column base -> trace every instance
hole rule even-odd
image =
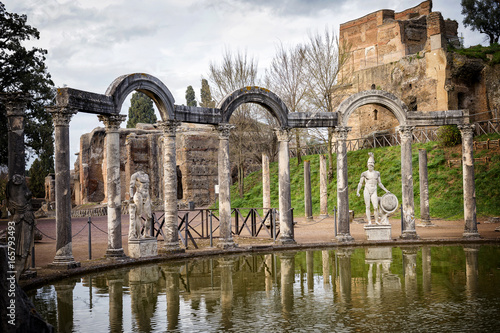
[[[230,240],[222,240],[217,243],[216,247],[220,249],[227,249],[236,248],[238,247],[238,243],[237,245],[232,239]]]
[[[468,239],[480,239],[481,237],[479,233],[477,232],[464,232],[463,234],[463,238]]]
[[[50,265],[49,263],[49,267],[54,268],[62,268],[71,269],[79,267],[81,267],[81,263],[80,262],[76,262],[72,256],[70,257],[55,256],[54,260]]]
[[[327,214],[320,214],[318,217],[321,219],[329,218],[330,216]]]
[[[337,242],[344,243],[354,242],[354,238],[349,234],[338,234],[335,239]]]
[[[161,254],[168,254],[185,253],[185,249],[181,248],[178,241],[176,242],[165,242],[163,247],[158,250],[158,253]]]
[[[436,225],[432,223],[430,219],[421,219],[419,224],[416,226],[423,227],[432,227],[436,226]]]
[[[283,238],[280,237],[280,238],[276,240],[276,243],[280,245],[295,245],[296,243],[296,241],[292,238],[287,238],[289,237]]]
[[[416,231],[403,231],[402,235],[400,237],[401,239],[408,240],[417,240],[421,238],[417,235]]]
[[[311,217],[306,217],[306,221],[310,222],[314,221],[314,220],[313,216],[309,216]]]
[[[127,257],[124,252],[123,248],[119,248],[121,249],[107,249],[105,254],[105,258],[108,259],[123,259]]]

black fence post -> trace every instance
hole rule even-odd
[[[400,207],[401,211],[401,234],[403,234],[404,230],[404,223],[403,210],[403,206],[402,203]]]
[[[36,267],[35,262],[35,245],[33,245],[32,250],[31,256],[32,262],[32,268],[35,268]]]
[[[337,215],[336,206],[334,206],[334,233],[336,237],[338,233],[337,230]]]
[[[88,222],[88,248],[89,260],[93,259],[92,258],[92,254],[91,237],[91,218],[89,215]]]
[[[210,209],[209,213],[210,211],[209,224],[209,229],[210,227],[209,231],[210,243],[210,247],[213,247],[213,241],[212,224],[212,212]]]

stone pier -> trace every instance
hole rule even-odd
[[[105,257],[110,259],[117,258],[123,258],[125,255],[122,244],[121,201],[120,157],[120,143],[119,132],[120,124],[126,119],[127,115],[108,115],[110,116],[99,115],[98,119],[104,123],[106,131],[106,153],[107,177],[106,181],[107,195],[107,203],[108,213],[107,217],[108,223],[108,245]]]
[[[304,160],[304,192],[305,212],[305,216],[308,221],[312,221],[313,219],[312,207],[311,188],[310,162],[310,161],[306,160],[305,162]]]
[[[176,132],[179,122],[174,120],[167,120],[159,123],[163,130],[163,162],[164,184],[164,209],[165,213],[164,234],[164,245],[160,252],[164,253],[183,252],[185,251],[180,248],[178,234],[178,219],[177,196],[177,182],[176,159]]]
[[[327,160],[325,155],[320,155],[320,214],[319,218],[325,218],[329,217],[328,210],[328,183],[327,164]]]
[[[430,218],[429,199],[428,179],[427,158],[427,151],[424,149],[419,149],[419,174],[420,196],[420,213],[421,221],[420,226],[435,226],[431,222]]]
[[[463,182],[464,210],[465,227],[463,235],[464,238],[479,238],[480,236],[477,229],[476,208],[476,200],[474,172],[473,141],[474,125],[472,124],[458,125],[462,138]]]
[[[269,162],[269,158],[267,154],[262,154],[262,170],[263,192],[263,208],[271,208],[270,191],[270,177]]]
[[[347,155],[346,142],[350,127],[335,127],[334,134],[337,145],[337,192],[338,230],[336,239],[340,242],[349,242],[354,241],[353,237],[350,235],[349,214],[348,182],[348,176]]]
[[[56,254],[52,264],[56,266],[65,266],[69,268],[77,267],[81,264],[75,262],[72,251],[71,205],[70,168],[69,125],[72,116],[78,112],[76,110],[59,107],[51,107],[46,110],[52,114],[55,130],[55,190],[56,212]]]
[[[413,126],[399,126],[398,129],[401,139],[401,156],[402,190],[403,218],[403,229],[401,237],[403,239],[417,239],[419,238],[416,232],[415,225],[414,200],[413,178],[412,171],[412,148]]]
[[[278,242],[282,244],[295,244],[294,236],[292,214],[290,181],[289,154],[290,128],[279,128],[275,130],[279,144],[279,210],[280,232],[280,237]]]
[[[233,241],[231,229],[231,213],[230,190],[230,171],[229,148],[229,140],[230,132],[235,126],[228,123],[222,123],[216,128],[219,132],[218,172],[219,176],[219,199],[220,241],[216,246],[223,249],[230,248],[237,246]]]

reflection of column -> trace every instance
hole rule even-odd
[[[349,214],[348,182],[347,158],[346,139],[351,128],[347,127],[335,127],[334,134],[336,140],[337,150],[337,200],[338,224],[337,241],[342,242],[349,242],[354,241],[353,237],[350,235]]]
[[[340,294],[339,301],[345,303],[349,303],[351,299],[351,256],[354,250],[350,249],[340,249],[335,253],[337,254],[339,269],[339,280]]]
[[[325,285],[329,285],[330,283],[330,261],[329,252],[325,250],[323,251],[322,252],[322,259],[323,279],[323,284]]]
[[[70,118],[77,112],[74,110],[70,110],[59,107],[47,108],[52,115],[55,128],[55,179],[56,223],[56,254],[52,264],[73,267],[78,265],[74,260],[72,252],[71,212],[70,166],[69,127]]]
[[[309,291],[313,291],[314,289],[314,252],[312,251],[306,251],[306,259],[307,279],[307,287]]]
[[[263,208],[271,208],[270,191],[270,176],[269,163],[269,159],[268,155],[263,153],[262,156],[262,168],[263,190]]]
[[[311,186],[310,165],[310,161],[306,160],[305,162],[304,160],[304,190],[305,212],[305,216],[307,220],[312,221],[313,220],[312,209]]]
[[[233,278],[232,274],[234,259],[229,258],[219,259],[220,268],[221,272],[221,294],[222,326],[222,330],[228,330],[233,327],[232,318],[233,292]]]
[[[328,192],[327,188],[328,184],[327,165],[326,155],[320,155],[320,214],[319,218],[324,218],[328,217]]]
[[[178,329],[180,308],[179,293],[179,287],[180,279],[179,266],[169,265],[167,266],[162,266],[162,270],[164,274],[165,278],[166,289],[167,311],[167,330],[169,331]]]
[[[405,289],[407,296],[416,296],[418,288],[417,281],[416,267],[417,263],[417,259],[418,247],[409,246],[407,247],[402,247],[403,263],[403,269],[405,281]]]
[[[176,130],[179,124],[179,122],[172,120],[167,120],[159,123],[163,130],[163,163],[164,191],[163,189],[164,201],[165,221],[164,226],[165,233],[164,248],[159,252],[180,252],[181,250],[179,245],[178,230],[177,192],[176,149]]]
[[[120,161],[120,137],[119,132],[120,124],[126,119],[126,115],[99,115],[98,118],[105,124],[106,132],[106,154],[107,174],[106,185],[107,183],[108,233],[108,245],[105,257],[111,258],[124,257],[125,255],[123,250],[121,233],[121,194]]]
[[[232,238],[231,225],[231,214],[230,191],[230,171],[229,148],[229,138],[231,129],[235,126],[227,123],[221,123],[217,128],[219,132],[218,172],[219,176],[219,203],[220,235],[220,240],[217,246],[221,248],[231,248],[236,246]]]
[[[109,332],[123,332],[123,274],[118,271],[116,273],[112,272],[106,275],[108,284],[109,296]]]
[[[465,125],[458,126],[460,130],[462,137],[463,182],[464,213],[465,227],[463,237],[468,238],[479,238],[480,236],[477,229],[476,208],[476,195],[475,191],[474,168],[473,145],[474,124],[463,124]]]
[[[57,332],[73,332],[73,316],[74,312],[73,307],[73,290],[76,284],[74,282],[54,284],[57,296]]]
[[[428,246],[423,246],[422,249],[422,264],[423,284],[423,288],[424,292],[428,293],[431,292],[431,280],[432,275],[431,266],[432,268],[431,261],[431,248]]]
[[[402,184],[403,223],[404,230],[400,238],[409,239],[417,239],[419,238],[416,232],[415,226],[414,205],[414,195],[412,169],[412,150],[413,126],[399,126],[398,129],[401,139],[401,162]]]
[[[429,202],[428,175],[427,164],[427,151],[424,149],[419,149],[419,175],[420,197],[420,208],[421,226],[432,226],[431,219],[430,221]]]
[[[280,235],[279,242],[283,244],[295,243],[294,236],[292,216],[291,205],[290,173],[289,168],[289,152],[290,130],[289,128],[279,128],[275,130],[279,144],[279,208],[280,230]]]
[[[132,314],[135,316],[138,329],[138,331],[145,332],[151,332],[151,319],[154,314],[156,306],[158,294],[157,285],[159,277],[159,269],[157,265],[134,268],[129,271],[129,276],[130,298]]]
[[[266,296],[269,297],[272,295],[273,281],[273,254],[267,254],[269,255],[265,255],[265,267],[264,265],[265,273],[265,284]]]
[[[466,290],[469,297],[475,294],[478,288],[478,257],[480,245],[465,245],[464,249],[466,261]]]
[[[291,319],[294,303],[294,296],[293,287],[295,280],[295,252],[285,252],[280,255],[281,269],[281,292],[282,314],[285,320],[287,321]]]

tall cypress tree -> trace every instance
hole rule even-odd
[[[202,79],[201,84],[200,94],[201,98],[200,106],[203,107],[210,108],[214,108],[215,106],[215,102],[212,98],[212,97],[209,84],[207,80],[206,79]]]
[[[194,90],[192,86],[191,85],[187,87],[186,94],[186,100],[187,106],[192,106],[196,107],[197,105],[197,103]]]
[[[131,105],[129,109],[128,119],[127,124],[127,128],[135,128],[137,123],[148,123],[153,124],[157,122],[157,119],[154,110],[153,106],[153,102],[148,96],[143,93],[139,92],[135,92],[132,96],[131,101]]]

